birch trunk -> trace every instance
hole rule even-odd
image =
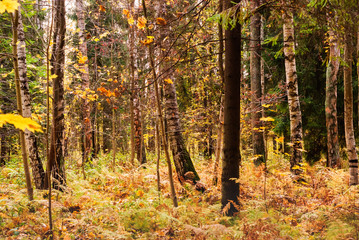
[[[17,9],[14,14],[11,15],[12,23],[13,38],[12,45],[13,61],[15,77],[16,94],[17,108],[19,115],[23,116],[22,102],[21,98],[20,81],[20,77],[18,59],[17,47],[18,41],[18,34],[19,16],[19,12]],[[27,192],[29,200],[32,201],[33,199],[33,190],[31,180],[31,176],[28,165],[27,154],[24,131],[19,130],[19,135],[21,147],[22,157],[24,169]]]
[[[358,185],[358,159],[356,149],[354,132],[353,119],[353,100],[352,77],[352,68],[353,60],[352,53],[353,53],[352,49],[353,45],[351,36],[345,35],[344,40],[345,41],[344,46],[344,64],[345,62],[344,69],[344,114],[345,134],[346,144],[349,161],[349,176],[350,174],[349,183],[351,185]]]
[[[293,15],[291,12],[283,13],[283,18],[284,22],[283,26],[284,44],[285,67],[286,77],[286,84],[289,109],[290,119],[290,129],[292,149],[291,154],[290,161],[291,171],[297,175],[301,173],[301,169],[292,169],[296,166],[301,164],[302,160],[303,142],[302,125],[302,121],[300,105],[299,97],[298,92],[298,82],[296,69],[295,52],[294,29],[293,19]]]
[[[86,93],[90,88],[89,71],[88,64],[87,43],[84,35],[85,31],[85,17],[84,13],[85,13],[83,0],[76,0],[76,7],[77,21],[79,32],[79,56],[81,61],[78,62],[82,84],[82,90]],[[91,151],[92,147],[92,137],[91,114],[91,106],[89,101],[85,98],[83,101],[82,112],[83,120],[82,125],[84,140],[83,165],[87,161],[90,156]]]
[[[29,80],[27,76],[26,53],[26,49],[25,36],[23,28],[22,19],[21,13],[19,11],[18,28],[17,26],[18,38],[17,50],[18,56],[18,63],[20,83],[20,88],[22,104],[23,116],[27,118],[31,118],[32,113],[31,100],[29,89]],[[45,173],[43,167],[42,162],[38,153],[38,149],[37,142],[35,134],[25,129],[25,140],[28,154],[32,171],[33,178],[36,189],[45,189]]]
[[[339,69],[340,61],[339,63],[340,54],[340,50],[338,46],[338,42],[337,37],[334,33],[333,30],[329,30],[330,48],[329,62],[327,67],[326,78],[326,95],[325,106],[326,120],[327,136],[328,158],[328,167],[338,167],[339,161],[339,148],[338,135],[337,112],[337,76]]]

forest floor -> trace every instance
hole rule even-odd
[[[54,239],[233,239],[248,239],[252,240],[267,239],[359,239],[359,190],[358,186],[348,188],[348,172],[344,170],[332,170],[319,163],[314,166],[304,166],[304,180],[300,183],[293,183],[286,157],[282,155],[273,155],[268,162],[268,170],[265,175],[264,167],[255,167],[249,159],[243,159],[240,178],[241,190],[241,210],[238,216],[231,218],[222,215],[220,207],[220,186],[212,186],[212,162],[199,157],[194,157],[194,162],[203,183],[207,189],[204,193],[197,191],[190,185],[181,186],[176,179],[176,190],[179,201],[179,208],[173,207],[169,192],[169,182],[167,176],[167,167],[163,159],[160,164],[161,186],[160,199],[157,188],[155,156],[148,156],[149,162],[145,168],[131,166],[128,162],[130,157],[118,154],[116,172],[109,166],[112,161],[110,155],[101,156],[86,168],[86,177],[85,181],[75,159],[80,157],[73,156],[68,160],[67,173],[68,190],[64,192],[54,191],[52,195]],[[48,218],[48,191],[35,190],[34,201],[27,201],[21,159],[12,159],[6,166],[0,169],[0,239],[44,239],[49,229]]]

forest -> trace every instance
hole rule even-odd
[[[359,0],[5,0],[0,1],[0,239],[12,240],[19,239],[198,239],[286,240],[295,239],[359,239],[359,189],[358,184],[359,100]]]

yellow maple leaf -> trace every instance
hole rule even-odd
[[[137,20],[137,27],[140,29],[144,29],[146,25],[147,21],[146,18],[142,16],[141,18],[140,16]]]
[[[133,25],[134,24],[134,20],[131,14],[128,18],[128,21],[129,25]]]
[[[164,80],[165,82],[169,84],[173,84],[173,81],[170,79],[168,78]]]
[[[15,127],[24,131],[26,129],[27,129],[32,132],[37,131],[42,132],[41,127],[38,123],[34,121],[29,118],[25,118],[19,115],[13,114],[0,114],[0,127],[7,123],[10,124],[14,125]]]
[[[2,0],[0,3],[0,13],[4,13],[5,11],[5,10],[10,13],[16,12],[14,11],[17,10],[19,6],[19,4],[17,0]]]

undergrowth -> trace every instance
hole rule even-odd
[[[174,209],[170,198],[169,183],[165,161],[161,160],[160,170],[161,182],[161,194],[157,190],[155,156],[148,155],[149,162],[143,167],[133,167],[129,162],[129,156],[118,154],[116,160],[117,165],[114,172],[111,164],[113,155],[102,155],[86,166],[86,180],[83,179],[82,171],[78,168],[75,160],[69,160],[66,172],[68,188],[66,192],[53,191],[52,197],[54,232],[55,239],[235,239],[359,239],[358,219],[359,215],[358,186],[348,187],[348,171],[324,168],[320,163],[314,166],[303,165],[304,181],[295,184],[289,170],[288,162],[282,154],[271,155],[267,170],[263,167],[256,167],[248,160],[242,159],[240,183],[241,187],[240,192],[241,212],[235,217],[226,217],[221,214],[220,203],[220,185],[212,186],[212,164],[200,157],[194,157],[195,165],[201,177],[201,182],[208,188],[204,193],[196,191],[191,185],[181,186],[176,179],[175,184],[180,206]],[[49,228],[48,219],[48,195],[46,190],[35,190],[34,199],[31,203],[27,199],[21,160],[13,157],[0,171],[0,239],[46,239]]]

